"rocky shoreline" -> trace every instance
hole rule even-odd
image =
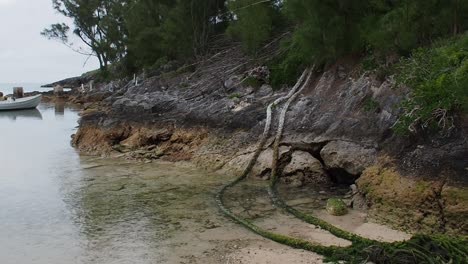
[[[468,219],[468,163],[467,116],[459,118],[460,127],[448,137],[429,135],[407,138],[393,134],[392,128],[400,113],[397,105],[407,94],[406,89],[394,87],[391,77],[383,80],[373,74],[361,71],[357,62],[340,62],[321,72],[315,72],[313,81],[291,108],[287,115],[285,133],[280,152],[280,169],[283,175],[282,181],[293,188],[311,184],[318,186],[345,185],[356,184],[358,189],[351,204],[354,208],[368,210],[370,217],[403,230],[431,233],[468,234],[468,227],[463,219]],[[132,80],[122,80],[96,85],[94,92],[74,93],[70,100],[84,105],[79,129],[72,142],[81,152],[95,154],[115,154],[133,159],[179,161],[190,161],[203,168],[236,176],[243,170],[255,148],[256,140],[264,127],[266,105],[288,92],[287,88],[274,91],[257,72],[266,70],[244,58],[224,69],[227,60],[240,51],[234,49],[199,63],[195,69],[164,72],[154,77],[140,77],[140,83],[136,85]],[[271,138],[251,173],[251,177],[266,180],[271,169]],[[247,78],[256,78],[256,85],[243,81]]]

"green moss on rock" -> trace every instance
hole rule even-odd
[[[347,211],[347,207],[343,200],[336,198],[330,198],[332,199],[328,199],[326,207],[327,212],[332,215],[337,216],[341,216],[347,214],[348,210]]]
[[[368,202],[372,205],[369,214],[371,218],[390,225],[400,229],[415,231],[428,234],[436,233],[457,234],[466,235],[468,230],[464,220],[468,215],[468,189],[461,187],[449,186],[443,182],[444,177],[441,173],[440,180],[434,180],[430,181],[416,178],[411,178],[400,174],[396,167],[390,163],[390,165],[379,164],[366,169],[357,182],[360,192],[364,194]]]

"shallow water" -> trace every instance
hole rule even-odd
[[[80,156],[70,145],[70,135],[76,131],[78,112],[63,105],[40,105],[39,109],[15,112],[0,112],[0,225],[0,264],[43,264],[96,263],[101,264],[130,263],[239,263],[234,259],[245,258],[245,253],[236,253],[241,248],[248,250],[254,258],[257,250],[278,250],[283,258],[301,260],[306,257],[320,258],[312,253],[292,250],[256,236],[227,220],[218,210],[214,201],[214,193],[229,177],[200,171],[190,164],[155,162],[150,164],[132,162],[116,158],[112,159]]]
[[[168,240],[177,232],[196,227],[192,222],[210,225],[209,215],[216,215],[210,191],[218,188],[216,182],[221,182],[220,176],[203,173],[187,164],[156,163],[152,164],[136,164],[122,160],[80,156],[70,145],[70,135],[76,131],[78,112],[63,105],[40,105],[38,110],[10,112],[0,112],[0,168],[0,264],[25,263],[181,263],[177,259],[185,255],[172,253],[174,249],[166,245],[176,242]]]
[[[67,183],[62,176],[69,171],[77,179],[81,177],[80,172],[75,170],[80,164],[79,156],[69,145],[70,136],[73,132],[77,124],[77,112],[69,109],[63,110],[41,105],[40,110],[32,110],[8,112],[0,112],[0,183],[0,255],[3,263],[44,263],[62,258],[63,250],[67,249],[67,258],[71,259],[79,253],[80,249],[78,244],[79,236],[66,202],[63,191]],[[43,252],[48,250],[47,257]]]
[[[39,109],[15,112],[0,112],[0,209],[0,264],[41,264],[96,263],[101,264],[142,263],[321,263],[321,257],[313,253],[292,249],[262,238],[231,222],[220,213],[214,200],[215,192],[234,176],[203,172],[188,163],[168,163],[164,162],[138,163],[116,158],[105,158],[80,156],[70,145],[70,136],[76,131],[78,111],[61,104],[53,105],[40,105]],[[347,241],[338,239],[327,232],[288,216],[273,208],[265,190],[266,182],[250,181],[230,190],[225,202],[237,213],[270,231],[301,238],[327,245],[346,245]],[[322,195],[317,191],[306,189],[301,190],[285,188],[284,193],[289,201],[306,210],[320,209],[330,194]],[[353,221],[352,225],[342,225],[352,232],[362,226],[363,220],[355,213],[354,219],[347,217],[328,219],[339,225]]]

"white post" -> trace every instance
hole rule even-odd
[[[84,93],[85,91],[84,85],[82,82],[81,87],[81,93]]]
[[[89,89],[90,92],[93,91],[93,82],[95,81],[91,80],[90,83],[90,91]]]

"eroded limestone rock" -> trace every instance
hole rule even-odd
[[[272,158],[273,151],[270,147],[261,153],[255,165],[252,170],[251,175],[255,177],[260,177],[263,179],[269,179],[270,174],[267,172],[271,172]],[[279,150],[279,157],[286,153],[290,150],[290,148],[285,146],[281,146]]]
[[[355,143],[343,141],[332,141],[323,148],[321,152],[321,156],[325,164],[328,168],[335,169],[344,169],[348,173],[354,175],[358,175],[362,173],[366,168],[372,165],[376,162],[376,158],[377,152],[374,148],[367,148]]]
[[[139,128],[134,131],[127,139],[123,140],[120,144],[125,147],[130,149],[137,148],[150,145],[169,140],[171,138],[172,132],[167,129],[157,129]]]
[[[308,183],[320,184],[321,185],[331,183],[320,161],[312,156],[310,153],[303,151],[296,151],[292,153],[291,160],[286,166],[283,171],[283,174],[287,182],[294,186],[301,186]]]

